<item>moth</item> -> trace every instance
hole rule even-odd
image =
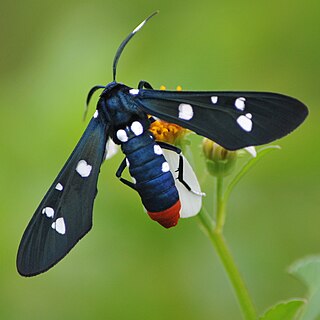
[[[33,276],[44,272],[61,260],[92,227],[92,215],[94,200],[97,193],[97,183],[100,167],[106,155],[106,145],[110,138],[115,144],[120,145],[125,157],[116,174],[120,181],[137,191],[149,216],[166,228],[175,226],[179,218],[195,215],[200,210],[202,193],[199,184],[191,167],[178,148],[172,145],[157,141],[149,130],[151,123],[157,118],[182,126],[214,141],[227,149],[234,150],[249,146],[265,144],[285,136],[299,126],[304,120],[308,113],[307,107],[301,102],[294,98],[280,94],[264,92],[221,91],[203,92],[154,90],[148,82],[140,81],[136,89],[116,82],[117,63],[125,46],[130,40],[157,12],[155,12],[136,27],[125,39],[118,48],[113,63],[113,81],[105,86],[93,86],[88,95],[87,104],[96,90],[103,89],[94,114],[76,147],[37,208],[24,233],[18,250],[17,261],[18,272],[24,276]],[[122,173],[127,166],[134,181],[128,181],[122,177]]]

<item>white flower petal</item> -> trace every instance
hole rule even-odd
[[[255,147],[254,146],[250,146],[243,149],[246,150],[251,156],[255,158],[257,156],[257,152]]]
[[[113,157],[117,153],[119,149],[119,145],[115,144],[111,138],[109,138],[106,144],[106,155],[105,160],[108,160]]]

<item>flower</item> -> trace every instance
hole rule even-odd
[[[155,120],[151,125],[149,129],[149,130],[153,135],[155,139],[155,140],[165,142],[170,144],[179,145],[182,140],[188,131],[188,130],[178,125],[164,121],[160,120]]]

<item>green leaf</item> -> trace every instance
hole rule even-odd
[[[299,279],[300,280],[305,283],[311,292],[309,293],[312,293],[320,289],[320,256],[310,256],[297,261],[289,268],[289,272]]]
[[[305,304],[305,300],[301,299],[292,299],[292,300],[281,302],[273,306],[269,309],[266,312],[263,316],[258,319],[260,320],[292,320],[296,319],[299,309]]]
[[[310,256],[312,257],[307,257],[294,263],[289,270],[290,273],[300,280],[305,283],[308,288],[309,294],[308,304],[305,306],[301,320],[320,320],[320,256]]]

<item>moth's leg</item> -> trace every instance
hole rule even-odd
[[[149,89],[153,89],[153,88],[147,81],[141,80],[138,85],[138,89],[144,89],[142,88]]]
[[[136,188],[135,183],[134,183],[123,178],[121,176],[123,172],[127,166],[126,158],[124,158],[119,167],[117,171],[116,172],[116,177],[123,183],[133,189],[136,190]]]
[[[193,190],[192,189],[189,185],[184,179],[184,159],[181,153],[181,149],[178,148],[178,147],[162,142],[157,142],[162,148],[175,152],[179,155],[179,162],[177,170],[174,172],[178,172],[178,175],[177,180],[180,181],[181,185],[182,183],[186,189],[191,192],[195,194],[200,196],[204,196],[205,195],[204,193]]]

